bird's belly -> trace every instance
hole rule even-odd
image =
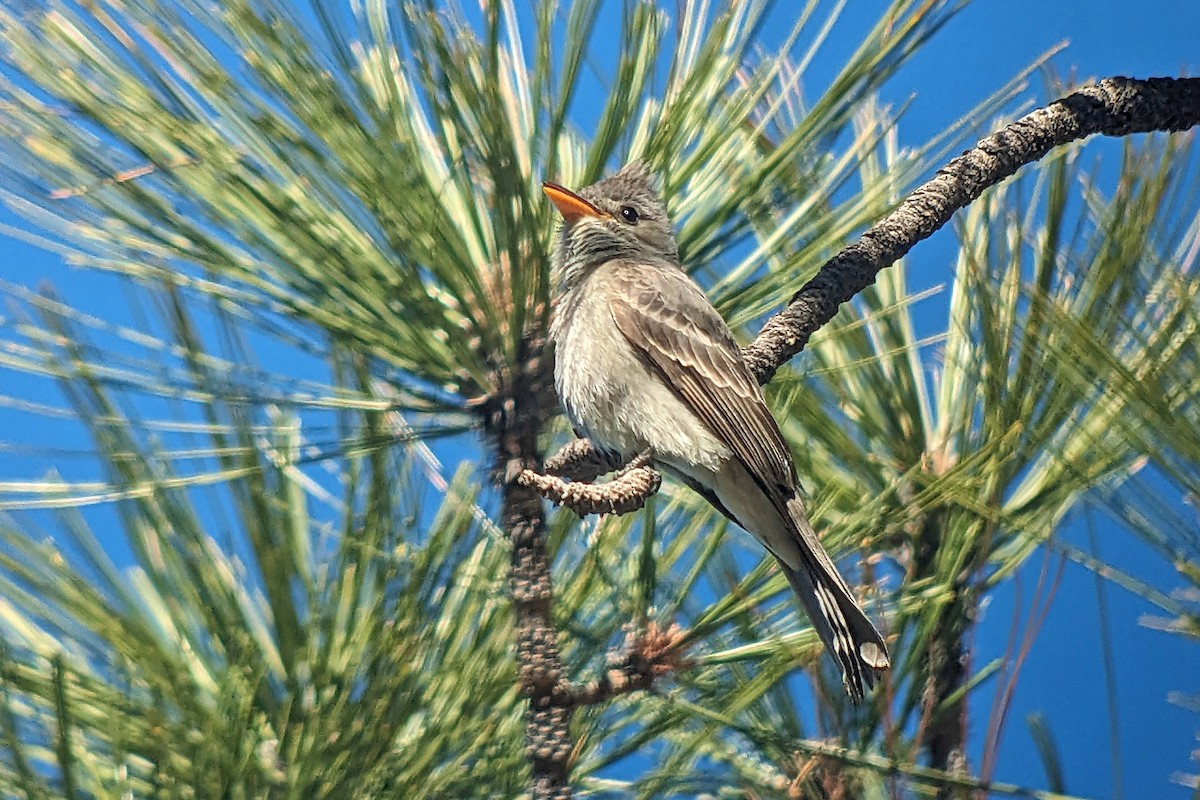
[[[562,329],[556,342],[555,383],[562,405],[577,430],[599,445],[629,458],[649,448],[660,461],[682,468],[693,466],[715,471],[733,454],[638,356],[616,326],[606,306],[596,303],[577,305],[571,323]]]

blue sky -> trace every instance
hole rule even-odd
[[[951,123],[1045,51],[1065,41],[1068,46],[1050,62],[1057,75],[1078,77],[1178,75],[1200,71],[1200,1],[1150,0],[1136,4],[1101,1],[978,0],[960,13],[889,84],[884,98],[896,105],[912,100],[901,126],[901,143],[916,146]],[[1097,615],[1097,588],[1092,574],[1070,565],[1045,625],[1029,657],[1010,712],[996,778],[1040,787],[1045,780],[1024,722],[1028,713],[1044,714],[1066,763],[1068,791],[1083,796],[1115,797],[1109,745],[1109,721]],[[1110,586],[1104,590],[1110,609],[1119,705],[1119,735],[1125,798],[1185,798],[1191,792],[1166,780],[1177,770],[1200,771],[1189,759],[1200,718],[1166,703],[1169,690],[1199,691],[1200,651],[1195,644],[1139,626],[1139,617],[1153,609],[1121,589]],[[0,208],[0,278],[33,288],[48,280],[80,307],[101,313],[121,305],[121,291],[111,278],[70,270],[58,258],[4,234],[3,226],[25,226],[12,212]],[[976,639],[976,664],[1001,653],[1015,603],[1028,605],[1041,563],[1034,557],[1017,583],[997,595],[985,612]],[[821,79],[831,74],[885,5],[877,0],[850,0],[828,46],[811,72],[810,97],[822,91]],[[1127,537],[1117,534],[1099,516],[1093,519],[1101,553],[1141,577],[1167,589],[1179,584],[1169,566]],[[923,286],[950,278],[951,235],[946,231],[915,249],[909,267]],[[36,458],[0,451],[0,479],[34,476],[59,461],[47,453]],[[0,371],[0,394],[54,400],[53,388]],[[0,442],[28,419],[0,407]],[[58,442],[59,430],[20,430],[23,441]],[[1093,142],[1088,152],[1112,160],[1120,144]],[[1069,536],[1086,543],[1085,519],[1072,520]],[[972,718],[973,741],[977,747],[987,719]],[[1046,100],[1036,78],[1024,96]]]

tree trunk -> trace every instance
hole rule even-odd
[[[547,370],[541,357],[542,337],[530,337],[526,356],[519,361],[518,371],[498,382],[504,387],[487,407],[486,426],[496,446],[498,476],[502,484],[502,524],[512,546],[510,579],[517,629],[518,682],[528,701],[526,716],[526,748],[532,767],[531,793],[535,800],[565,800],[573,795],[568,777],[573,743],[570,732],[572,705],[562,702],[558,691],[565,682],[552,614],[551,562],[546,545],[543,500],[535,489],[518,484],[515,479],[526,469],[540,470],[541,456],[537,438],[554,402]]]
[[[968,656],[965,645],[975,619],[975,595],[965,576],[974,572],[969,568],[948,587],[954,592],[953,599],[941,609],[938,621],[928,640],[926,678],[922,699],[925,730],[921,732],[928,755],[928,766],[952,774],[969,775],[966,759],[966,695],[945,706],[947,700],[963,687],[968,678]],[[935,513],[925,522],[914,555],[912,577],[918,580],[929,578],[940,581],[937,548],[943,537],[944,516]],[[969,797],[968,790],[947,784],[940,787],[937,796],[941,800]]]

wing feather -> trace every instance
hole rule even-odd
[[[612,270],[610,308],[618,329],[647,363],[712,432],[738,457],[775,502],[783,504],[795,492],[796,476],[792,458],[776,422],[764,400],[761,389],[745,365],[726,324],[696,284],[680,270],[631,264]]]

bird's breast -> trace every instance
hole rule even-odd
[[[662,380],[658,373],[651,370],[616,326],[603,287],[583,284],[563,297],[557,306],[552,335],[555,346],[555,386],[565,411],[578,432],[603,447],[629,457],[651,448],[657,459],[687,471],[693,466],[716,471],[732,454]]]

